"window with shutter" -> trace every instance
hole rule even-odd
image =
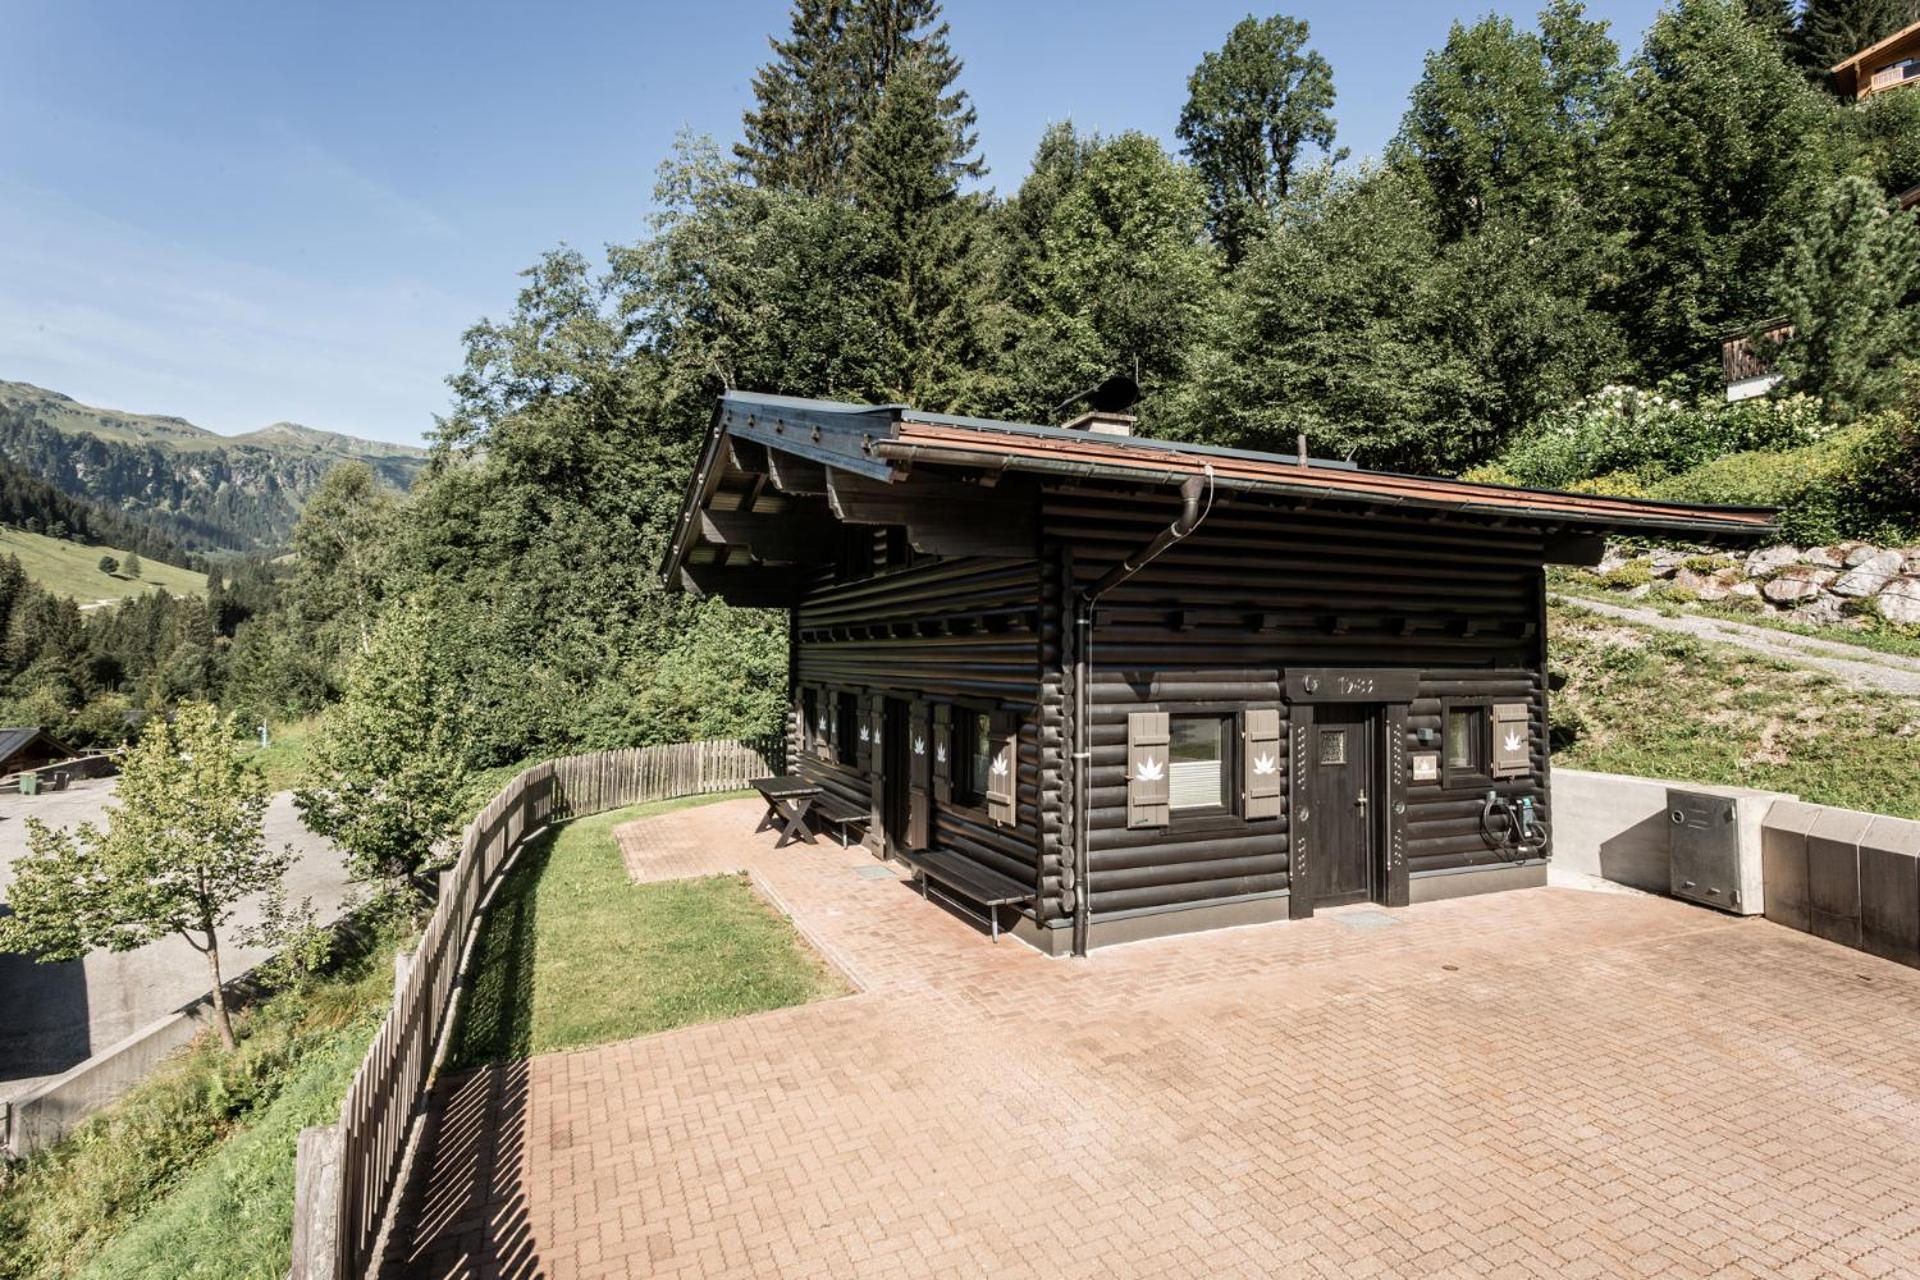
[[[1243,768],[1244,772],[1244,816],[1249,820],[1278,818],[1282,808],[1281,730],[1279,710],[1269,709],[1249,709],[1244,716]]]
[[[1491,741],[1491,771],[1494,778],[1509,778],[1523,776],[1530,771],[1530,711],[1526,703],[1499,703],[1492,706]]]
[[[1165,712],[1133,712],[1128,717],[1127,789],[1128,825],[1129,829],[1167,826],[1170,806],[1169,772],[1170,718]]]
[[[1016,816],[1016,794],[1018,775],[1017,748],[1017,721],[1010,713],[995,712],[988,719],[988,750],[984,791],[984,798],[988,816],[995,823],[1009,826],[1014,824]]]

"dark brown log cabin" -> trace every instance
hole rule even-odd
[[[1312,914],[1316,906],[1369,900],[1386,906],[1544,882],[1550,824],[1544,564],[1596,562],[1609,532],[1738,545],[1773,534],[1772,513],[1527,490],[1367,471],[1344,464],[1130,437],[1125,418],[1091,415],[1077,427],[1052,428],[734,392],[720,400],[663,569],[668,586],[789,612],[791,760],[832,799],[870,812],[869,847],[1019,898],[1004,916],[1027,941],[1055,953],[1160,933]]]

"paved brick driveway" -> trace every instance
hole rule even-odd
[[[1499,1276],[1920,1276],[1920,974],[1783,929],[1645,898],[1544,889],[1383,912],[1353,908],[1309,921],[1139,944],[1071,963],[986,939],[888,877],[864,853],[749,836],[758,807],[740,801],[648,819],[620,831],[631,870],[648,879],[744,867],[864,990],[839,1000],[545,1058],[448,1082],[393,1272],[419,1276]]]

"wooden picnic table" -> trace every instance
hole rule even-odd
[[[822,788],[797,776],[780,776],[752,780],[749,785],[759,793],[768,807],[755,833],[779,826],[783,827],[775,848],[781,848],[797,839],[812,844],[816,839],[807,824],[807,813],[822,794]]]

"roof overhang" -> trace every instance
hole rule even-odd
[[[1830,73],[1836,74],[1860,64],[1907,40],[1920,35],[1920,22],[1915,22],[1893,33],[1879,41],[1856,52],[1830,68]]]
[[[1404,510],[1527,529],[1587,545],[1609,533],[1667,536],[1710,544],[1751,542],[1778,534],[1773,509],[1691,505],[1367,471],[1346,463],[930,413],[899,405],[864,406],[731,391],[719,400],[661,569],[666,588],[717,592],[736,602],[780,606],[798,601],[803,567],[831,561],[837,524],[905,526],[914,547],[932,554],[1030,556],[1034,547],[1031,510],[1016,494],[1042,479],[1098,481],[1169,487],[1210,470],[1219,489],[1363,511]],[[1005,483],[1008,477],[1033,477],[1025,486]]]

